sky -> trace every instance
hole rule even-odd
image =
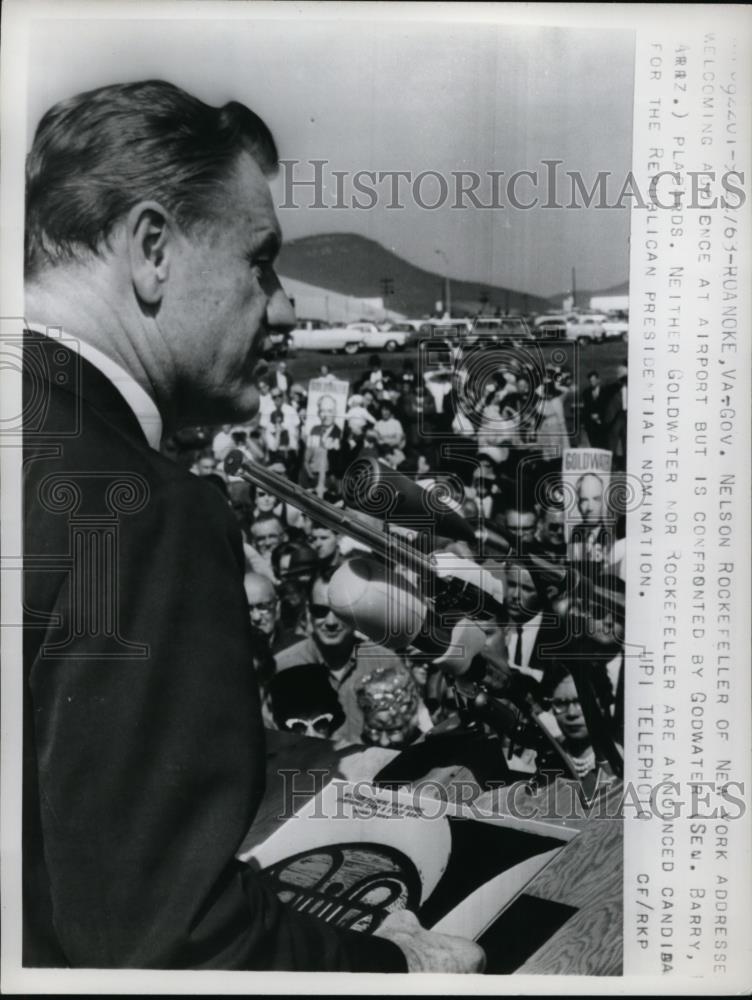
[[[599,170],[613,173],[616,193],[631,164],[633,37],[632,31],[524,26],[496,23],[422,23],[388,20],[388,6],[378,20],[316,20],[314,7],[303,19],[279,20],[254,16],[253,5],[244,5],[244,16],[228,20],[48,20],[33,23],[30,42],[35,59],[28,86],[29,140],[44,110],[61,98],[107,83],[156,77],[173,81],[213,105],[240,99],[263,117],[274,133],[282,159],[299,161],[279,176],[274,191],[285,240],[325,232],[355,232],[376,240],[416,265],[453,276],[548,296],[567,290],[575,266],[578,288],[601,289],[627,279],[629,209],[516,209],[509,205],[503,179],[500,200],[507,208],[455,207],[453,172],[473,171],[483,178],[477,195],[484,205],[492,198],[490,171],[541,170],[539,195],[546,196],[542,160],[562,160],[559,172],[580,171],[589,189]],[[401,209],[390,208],[390,183],[377,184],[378,203],[368,210],[352,207],[352,173],[359,171],[437,171],[449,184],[445,205],[430,209],[441,193],[436,179],[426,178],[417,190],[401,181]],[[324,208],[313,209],[310,189],[295,189],[298,207],[284,208],[285,178],[310,179],[313,159],[324,159]],[[344,208],[336,208],[333,171],[345,171]],[[536,193],[525,178],[517,186],[520,201]]]

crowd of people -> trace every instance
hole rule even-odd
[[[243,479],[224,474],[223,460],[236,449],[247,461],[265,466],[337,507],[344,507],[342,483],[353,460],[368,455],[428,488],[439,482],[449,486],[455,508],[476,531],[478,546],[443,540],[448,550],[483,563],[502,583],[507,620],[486,628],[488,647],[500,651],[507,668],[502,697],[523,708],[533,695],[558,742],[567,749],[574,772],[607,765],[606,755],[595,753],[574,684],[587,685],[617,747],[622,741],[624,515],[613,508],[611,484],[624,472],[626,447],[627,368],[621,364],[609,383],[590,370],[585,387],[577,388],[568,369],[530,364],[506,349],[499,363],[486,351],[480,377],[472,375],[480,354],[449,347],[440,365],[420,373],[412,356],[402,359],[398,370],[386,370],[377,354],[349,388],[344,412],[338,413],[337,394],[319,393],[309,417],[308,386],[295,380],[286,361],[278,361],[258,382],[260,412],[250,424],[187,430],[168,443],[195,474],[223,493],[243,532],[247,571],[245,583],[266,727],[332,740],[337,747],[371,745],[401,749],[456,714],[457,703],[441,670],[415,649],[392,650],[359,634],[335,614],[329,604],[328,581],[341,563],[364,545],[314,521],[296,507]],[[569,495],[563,487],[562,452],[570,447],[610,451],[609,475],[589,470],[571,480]],[[532,750],[521,751],[506,740],[503,748],[509,761],[528,772],[550,771],[551,759]],[[338,381],[323,365],[316,386]]]

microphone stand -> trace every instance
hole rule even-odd
[[[453,616],[459,618],[466,614],[475,619],[503,622],[506,614],[503,604],[475,585],[456,576],[439,576],[433,558],[396,535],[375,527],[354,511],[335,507],[322,499],[303,490],[278,473],[248,460],[239,450],[233,450],[225,459],[224,469],[227,475],[239,477],[271,493],[305,513],[314,521],[337,533],[343,533],[368,546],[374,554],[390,566],[397,565],[415,573],[420,581],[420,587],[434,607],[437,617],[450,609]]]

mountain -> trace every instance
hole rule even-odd
[[[443,299],[444,277],[411,264],[377,242],[353,233],[329,233],[300,238],[284,244],[278,262],[278,271],[280,275],[346,295],[372,299],[384,295],[384,281],[389,279],[392,290],[383,303],[390,309],[414,318],[432,314],[437,300]],[[458,315],[510,310],[529,311],[548,311],[551,303],[544,298],[501,287],[451,279],[452,314]]]

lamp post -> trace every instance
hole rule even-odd
[[[444,310],[447,318],[451,318],[451,293],[449,273],[449,264],[446,255],[443,250],[437,248],[434,252],[443,259],[445,267],[445,277],[444,282],[445,286],[444,305]]]
[[[394,294],[394,280],[391,278],[382,278],[380,282],[382,294],[382,307],[384,314],[384,319],[387,319],[388,311],[388,297]]]

